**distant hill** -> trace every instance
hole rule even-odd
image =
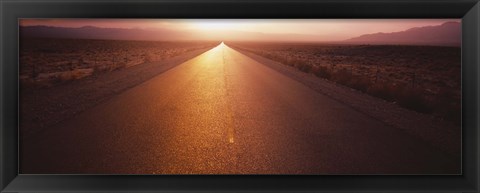
[[[90,26],[86,26],[78,28],[55,27],[45,26],[20,26],[20,36],[23,37],[60,38],[83,39],[106,39],[129,40],[154,40],[189,39],[190,35],[187,33],[176,31],[169,30],[165,29],[133,29],[111,28],[102,28]]]
[[[458,22],[447,22],[440,25],[434,26],[417,27],[409,29],[404,31],[388,33],[382,33],[368,34],[346,40],[345,42],[350,43],[373,44],[401,44],[424,45],[433,45],[456,46],[461,46],[461,24]]]

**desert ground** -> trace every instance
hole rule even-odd
[[[184,42],[146,41],[106,40],[64,39],[25,38],[20,40],[20,80],[24,87],[30,86],[39,87],[50,87],[65,82],[86,77],[95,74],[100,74],[145,63],[160,61],[199,49],[211,48],[219,43],[217,42]]]
[[[379,98],[396,103],[405,108],[428,114],[460,124],[461,88],[461,52],[460,47],[395,45],[350,45],[315,43],[270,43],[248,42],[226,42],[229,46],[241,50],[251,52],[295,68],[306,73],[311,73],[321,78],[347,86]]]
[[[460,50],[454,47],[351,45],[331,45],[283,43],[215,42],[160,42],[81,40],[51,40],[39,39],[31,42],[22,42],[20,66],[20,172],[28,174],[56,173],[63,174],[457,174],[461,172],[461,132],[459,123],[460,83]]]

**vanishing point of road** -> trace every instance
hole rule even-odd
[[[36,141],[23,143],[21,173],[128,174],[403,174],[428,173],[456,173],[460,164],[448,155],[416,138],[402,132],[334,100],[246,56],[222,43],[218,46],[153,78],[69,119],[53,127],[36,137]]]

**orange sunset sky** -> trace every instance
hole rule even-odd
[[[249,32],[265,34],[286,34],[311,36],[317,36],[321,37],[323,41],[332,41],[343,40],[361,35],[382,32],[386,33],[406,30],[410,28],[426,26],[439,25],[446,22],[453,21],[460,22],[460,19],[20,19],[18,23],[22,26],[30,26],[39,25],[61,27],[71,27],[76,28],[86,26],[91,26],[103,28],[123,28],[146,29],[169,29],[199,34],[199,36],[218,36],[233,37],[238,36],[238,32]]]

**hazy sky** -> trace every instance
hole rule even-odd
[[[63,27],[75,27],[92,26],[106,28],[139,28],[143,29],[162,28],[192,32],[202,32],[198,34],[206,34],[210,32],[213,34],[220,34],[227,36],[234,31],[253,32],[269,34],[290,34],[313,35],[321,37],[326,41],[330,41],[343,40],[365,34],[384,32],[393,32],[402,31],[410,28],[434,25],[439,25],[445,22],[452,21],[460,22],[460,19],[20,19],[20,25],[24,26],[39,25]]]

